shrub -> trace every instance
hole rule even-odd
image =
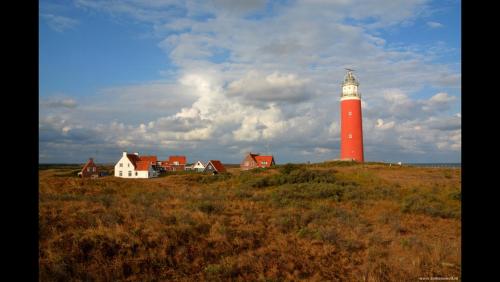
[[[453,191],[455,192],[451,192],[449,195],[449,198],[453,200],[456,200],[461,201],[461,191]]]
[[[217,281],[221,279],[225,280],[229,279],[238,275],[238,269],[230,265],[226,264],[211,264],[204,268],[204,271],[206,275],[206,276],[209,280],[213,280]]]
[[[279,171],[283,174],[290,174],[292,171],[304,169],[305,167],[304,165],[288,163],[287,164],[280,166],[278,166]]]
[[[321,239],[321,236],[319,231],[305,227],[298,229],[297,233],[296,233],[299,238],[316,239]]]
[[[402,202],[401,208],[402,212],[406,213],[410,213],[425,214],[433,217],[450,218],[460,218],[460,211],[458,207],[454,209],[433,195],[423,194],[414,194],[404,198]]]
[[[345,192],[345,188],[334,184],[320,183],[316,184],[291,184],[283,185],[271,192],[271,201],[276,204],[283,206],[291,204],[302,204],[307,203],[303,201],[318,199],[329,199],[338,202],[342,201]]]
[[[241,199],[244,199],[249,198],[253,196],[253,193],[240,189],[239,189],[235,191],[235,196]]]
[[[250,224],[252,224],[256,222],[257,220],[257,215],[254,211],[250,210],[244,210],[242,213],[242,217],[245,223]]]
[[[290,215],[286,215],[281,217],[277,219],[276,224],[277,228],[282,232],[285,233],[291,232],[290,231],[295,229],[300,228],[300,218],[297,214],[294,214]]]
[[[335,183],[335,177],[331,171],[319,170],[294,170],[289,173],[285,175],[278,176],[277,182],[280,184],[291,183],[289,184],[300,183]]]
[[[280,169],[283,173],[262,177],[257,177],[247,172],[241,173],[239,177],[240,187],[244,189],[253,188],[262,188],[287,184],[310,183],[335,183],[336,180],[332,170],[311,170],[303,169],[302,166],[289,164]]]
[[[223,211],[224,207],[222,204],[211,202],[210,202],[205,201],[198,204],[197,205],[197,209],[205,213],[210,214],[221,213],[219,212]]]
[[[338,244],[340,239],[340,237],[339,233],[335,228],[331,227],[326,227],[319,230],[320,238],[324,241],[333,244]]]

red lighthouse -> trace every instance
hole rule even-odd
[[[342,84],[341,105],[341,153],[340,158],[344,160],[352,160],[362,162],[364,161],[362,124],[361,101],[361,96],[358,92],[359,83],[354,76],[351,69],[346,69],[347,73]]]

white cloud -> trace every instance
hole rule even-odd
[[[96,100],[81,101],[65,122],[51,127],[41,122],[40,132],[48,141],[69,140],[60,134],[65,126],[72,132],[77,128],[96,128],[104,147],[110,144],[122,148],[190,153],[193,158],[216,157],[238,162],[242,152],[250,150],[265,151],[267,146],[279,153],[278,159],[286,161],[301,160],[299,151],[318,160],[337,158],[340,132],[338,110],[340,89],[345,67],[354,67],[361,83],[366,153],[372,158],[381,159],[389,153],[400,156],[430,155],[437,150],[455,155],[461,144],[457,138],[462,121],[446,111],[461,102],[448,89],[459,89],[461,76],[453,67],[429,61],[428,56],[417,49],[395,47],[374,30],[410,23],[425,9],[425,1],[299,1],[282,4],[272,3],[272,12],[263,12],[264,1],[101,1],[77,0],[78,6],[151,24],[152,30],[159,38],[158,45],[178,68],[171,81],[108,88],[101,91]],[[414,93],[425,86],[436,88],[438,93],[428,99],[414,98]],[[41,153],[48,156],[49,143],[43,143]],[[259,19],[245,18],[251,13],[260,13]],[[354,20],[356,24],[347,24],[345,19]]]
[[[74,19],[62,16],[51,14],[42,14],[41,16],[45,19],[49,27],[58,32],[62,32],[66,30],[75,28],[79,23],[79,21]]]
[[[430,21],[429,21],[425,24],[431,28],[440,28],[444,27],[444,25],[438,22]]]
[[[52,98],[52,99],[41,100],[40,102],[40,106],[51,108],[76,108],[78,104],[77,103],[74,99],[69,98],[61,99],[56,99]]]
[[[390,129],[394,127],[395,123],[394,121],[388,122],[389,123],[384,123],[383,119],[377,119],[377,123],[376,127],[382,130]]]
[[[229,83],[227,90],[228,97],[242,97],[246,103],[253,104],[263,102],[270,102],[281,103],[279,102],[296,103],[307,100],[311,95],[310,91],[307,87],[308,79],[301,79],[293,74],[283,74],[276,72],[266,75],[261,74],[256,71],[250,71],[241,79]]]

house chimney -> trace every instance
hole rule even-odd
[[[93,161],[93,158],[89,158],[90,161]]]
[[[124,158],[125,156],[126,158],[127,153],[125,150],[123,153]]]

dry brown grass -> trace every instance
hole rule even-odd
[[[43,169],[40,173],[40,281],[248,281],[414,281],[421,277],[460,277],[461,266],[460,175],[460,169],[437,169],[360,165],[346,166],[333,164],[302,166],[308,170],[323,171],[310,174],[290,173],[281,168],[258,171],[241,172],[237,169],[229,169],[230,174],[226,177],[193,174],[175,175],[154,179],[127,180],[111,177],[89,180],[57,175],[68,173],[68,169]]]

